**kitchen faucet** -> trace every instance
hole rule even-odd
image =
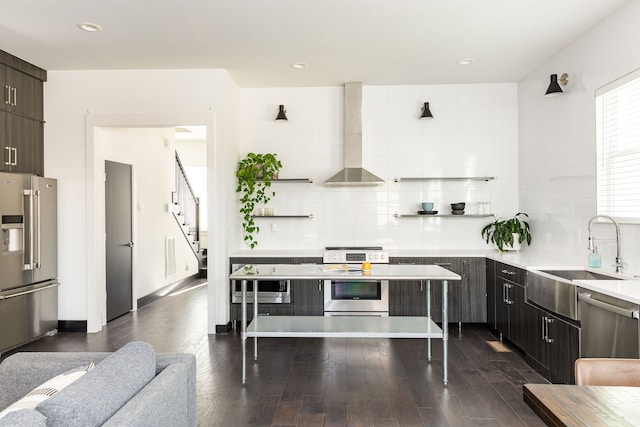
[[[594,247],[593,240],[591,233],[591,225],[594,220],[598,218],[604,218],[610,220],[614,224],[616,231],[616,255],[615,262],[616,272],[619,273],[623,266],[620,256],[620,234],[619,227],[616,221],[612,218],[608,216],[602,215],[596,215],[589,220],[588,227],[588,249],[593,251]]]

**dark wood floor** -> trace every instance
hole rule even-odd
[[[238,332],[221,335],[207,335],[206,322],[207,310],[205,286],[177,295],[165,297],[111,322],[99,334],[61,333],[21,347],[15,351],[113,351],[132,340],[143,340],[152,344],[158,352],[191,352],[197,356],[198,425],[203,426],[468,426],[541,426],[541,422],[522,400],[522,385],[527,382],[540,383],[547,382],[531,369],[516,352],[496,352],[486,343],[497,339],[483,325],[465,325],[461,334],[454,327],[449,340],[449,386],[442,384],[442,342],[434,339],[433,362],[426,363],[426,341],[413,339],[304,339],[264,338],[259,341],[259,361],[249,360],[247,385],[241,385],[241,341]],[[249,356],[253,351],[252,341],[248,340]]]

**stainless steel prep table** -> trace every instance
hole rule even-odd
[[[230,280],[241,280],[242,300],[242,384],[246,383],[246,338],[255,337],[254,357],[257,361],[257,337],[313,337],[374,338],[428,338],[428,358],[431,358],[430,338],[439,338],[443,339],[443,383],[448,384],[447,372],[448,338],[447,289],[450,281],[461,281],[461,276],[437,265],[401,265],[373,264],[370,272],[342,270],[319,264],[247,264],[230,275]],[[286,316],[258,317],[258,304],[254,302],[254,318],[247,327],[246,297],[248,280],[284,279],[325,280],[337,277],[343,280],[360,280],[364,278],[374,280],[426,280],[429,287],[431,280],[441,281],[443,289],[442,298],[442,329],[431,320],[429,308],[427,317],[356,317]],[[430,307],[429,292],[427,292],[427,307]],[[256,294],[258,287],[256,282],[252,288]],[[254,301],[259,300],[254,293]]]

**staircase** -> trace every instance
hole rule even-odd
[[[199,266],[199,275],[203,278],[207,278],[207,252],[206,248],[201,248],[200,241],[200,219],[199,200],[195,195],[189,182],[182,164],[177,152],[175,154],[175,190],[172,195],[172,201],[174,205],[173,214],[190,246],[198,260]]]

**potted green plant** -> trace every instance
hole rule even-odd
[[[486,225],[481,232],[482,236],[487,243],[494,243],[501,252],[508,250],[519,250],[521,244],[525,242],[530,246],[531,240],[530,224],[522,217],[528,218],[528,214],[520,212],[511,218],[507,219],[498,218],[493,222]]]
[[[277,158],[275,154],[268,153],[262,154],[258,154],[249,152],[245,158],[239,161],[236,176],[238,180],[236,192],[241,193],[240,204],[240,212],[243,216],[242,222],[244,241],[253,249],[258,243],[254,236],[260,231],[259,227],[255,224],[253,216],[256,205],[261,204],[267,204],[275,194],[271,189],[272,179],[276,178],[282,164]]]

